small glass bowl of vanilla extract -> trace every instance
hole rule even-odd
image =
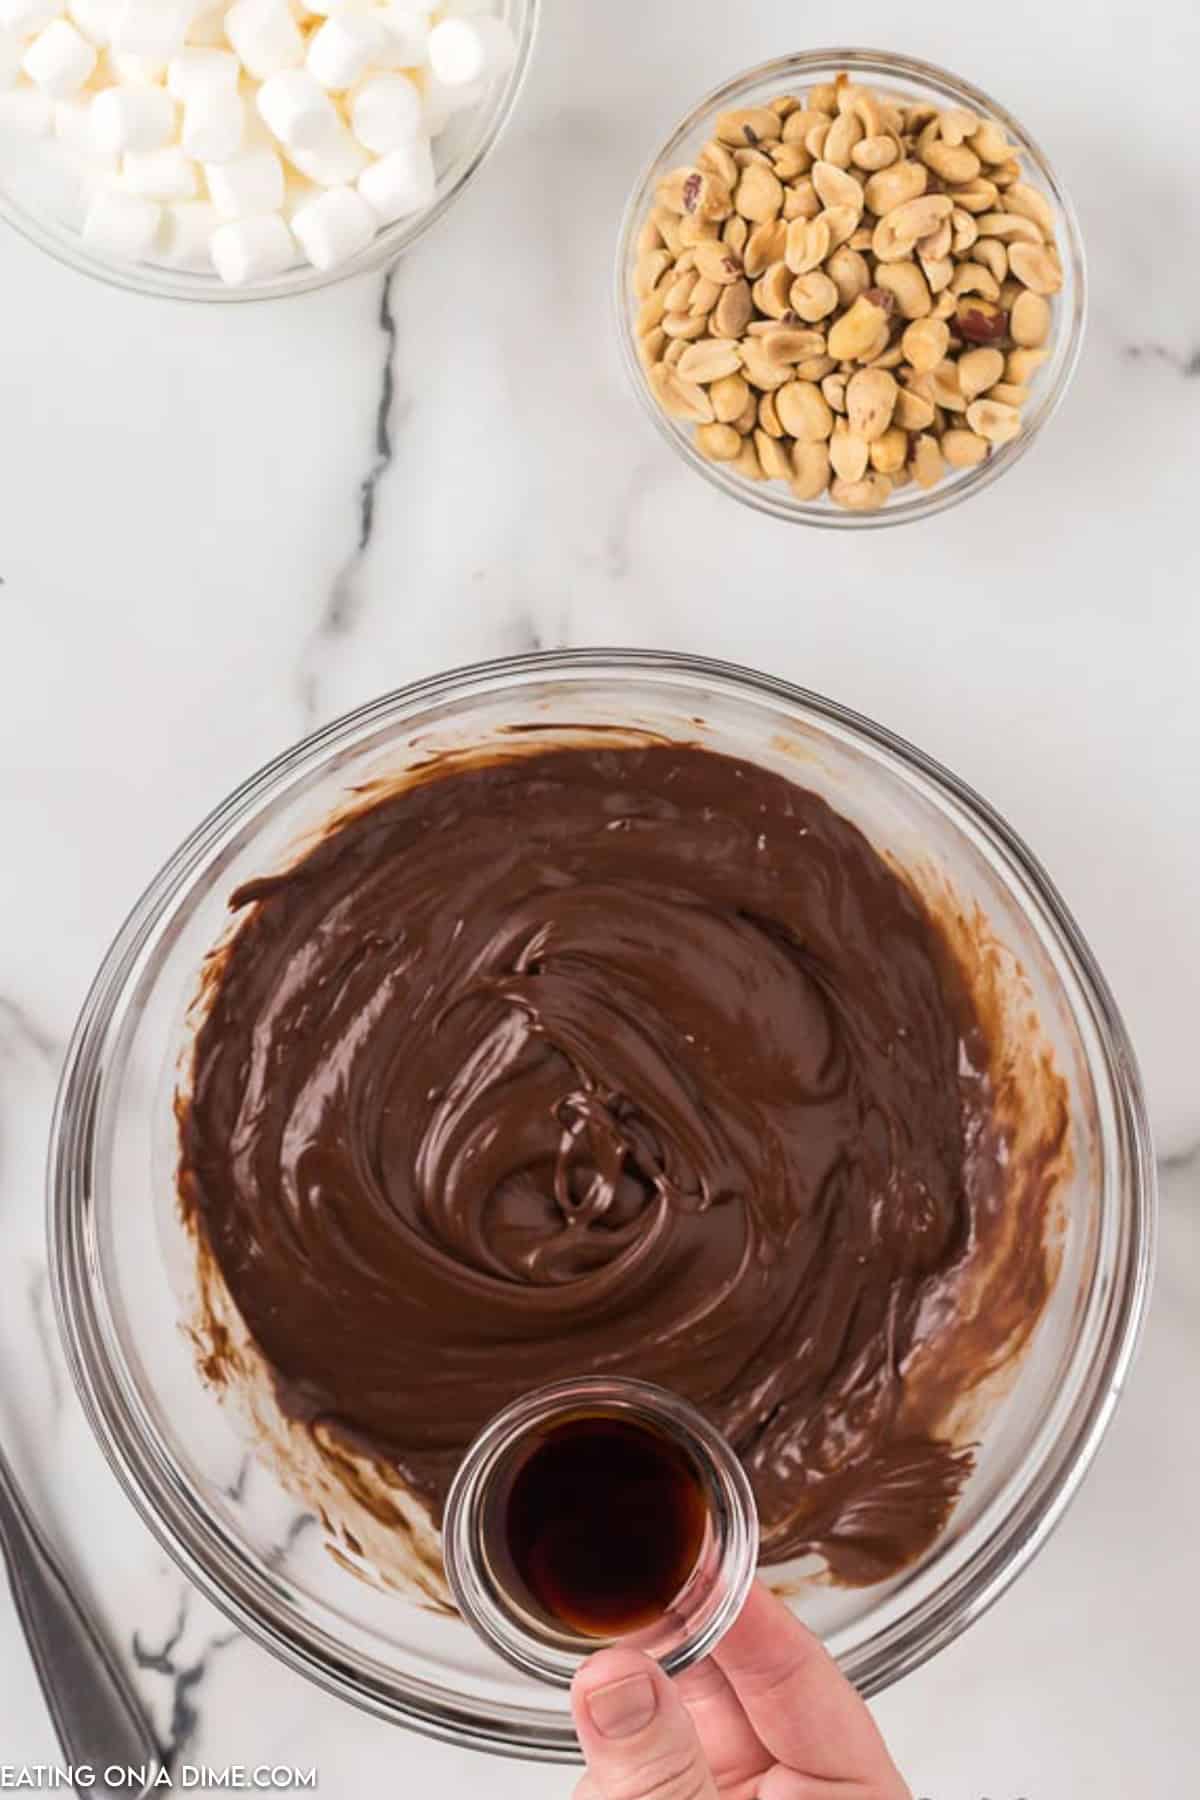
[[[526,1395],[497,1415],[472,1443],[451,1486],[443,1523],[443,1549],[448,1579],[462,1616],[503,1657],[526,1673],[564,1687],[589,1653],[618,1640],[643,1649],[673,1675],[708,1654],[740,1610],[754,1576],[758,1547],[757,1513],[746,1473],[726,1441],[688,1401],[648,1383],[593,1376],[563,1381]]]

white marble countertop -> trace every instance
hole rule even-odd
[[[178,1574],[133,1515],[85,1428],[54,1339],[42,1235],[42,1165],[57,1064],[88,979],[127,906],[186,830],[243,775],[317,722],[437,667],[538,646],[621,643],[703,651],[785,675],[875,716],[944,760],[1001,808],[1053,872],[1110,977],[1139,1049],[1166,1178],[1161,1277],[1132,1389],[1081,1497],[1050,1547],[991,1615],[877,1706],[915,1792],[935,1800],[1109,1800],[1174,1791],[1200,1748],[1195,1703],[1196,1510],[1200,1465],[1200,1109],[1194,1038],[1200,1003],[1200,619],[1195,501],[1200,375],[1194,100],[1200,33],[1192,0],[1136,7],[1127,0],[1012,0],[988,13],[948,0],[907,9],[861,0],[849,18],[778,0],[549,0],[533,75],[507,138],[462,203],[396,272],[282,304],[208,309],[140,299],[90,283],[3,234],[0,273],[9,348],[0,368],[0,800],[0,1207],[7,1284],[0,1320],[0,1431],[38,1507],[133,1663],[166,1741],[193,1761],[316,1764],[324,1795],[566,1796],[568,1772],[481,1761],[357,1716],[236,1635]],[[1061,414],[1018,468],[971,504],[922,526],[856,536],[803,532],[730,505],[671,457],[626,391],[607,312],[616,218],[652,142],[712,83],[763,56],[849,37],[939,60],[1001,96],[1041,139],[1076,197],[1091,260],[1092,325],[1081,369]],[[0,1589],[0,1765],[54,1761],[53,1739],[6,1592]]]

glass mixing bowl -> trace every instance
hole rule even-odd
[[[699,101],[650,161],[633,191],[621,228],[616,263],[616,308],[621,351],[633,387],[659,431],[687,463],[724,493],[759,510],[790,521],[829,528],[870,529],[906,523],[934,515],[983,490],[1017,462],[1061,404],[1082,349],[1086,310],[1085,258],[1077,217],[1069,196],[1040,146],[1005,107],[975,86],[931,64],[897,54],[867,49],[830,49],[776,59],[737,76]],[[1021,149],[1027,177],[1052,203],[1065,283],[1055,302],[1051,355],[1035,377],[1019,434],[977,467],[954,472],[929,491],[910,483],[876,512],[845,511],[826,496],[814,501],[797,501],[782,482],[753,483],[700,454],[693,441],[693,427],[667,415],[655,400],[638,357],[633,273],[638,257],[636,238],[664,174],[691,161],[710,135],[717,112],[763,104],[781,93],[801,93],[834,79],[844,70],[858,83],[899,99],[967,109],[1002,124],[1010,142]]]
[[[1022,1021],[1032,1004],[1069,1088],[1074,1174],[1064,1192],[1061,1275],[1026,1358],[985,1428],[978,1465],[947,1530],[926,1558],[885,1585],[855,1591],[807,1584],[793,1602],[865,1693],[875,1692],[924,1661],[980,1615],[1029,1561],[1063,1513],[1102,1438],[1130,1361],[1149,1286],[1155,1178],[1141,1088],[1129,1041],[1103,977],[1047,875],[1003,820],[950,773],[883,729],[818,696],[739,668],[671,654],[590,650],[511,659],[438,676],[369,704],[299,744],[246,782],[189,837],[135,907],[100,968],[69,1049],[52,1136],[49,1197],[51,1262],[59,1320],[82,1403],[108,1457],[142,1515],[187,1574],[242,1628],[327,1689],[379,1715],[465,1745],[521,1756],[570,1761],[576,1748],[564,1693],[536,1685],[486,1649],[457,1617],[431,1613],[349,1575],[266,1466],[252,1459],[226,1408],[201,1385],[180,1319],[174,1282],[195,1259],[175,1213],[173,1085],[201,962],[227,926],[227,897],[240,882],[283,864],[362,783],[401,772],[444,748],[513,743],[512,728],[535,726],[566,737],[581,722],[646,730],[751,759],[816,789],[902,865],[933,867],[968,909],[981,907],[1018,980]]]
[[[443,217],[491,154],[513,110],[530,63],[542,0],[498,0],[495,10],[511,27],[518,51],[512,67],[492,83],[480,103],[453,116],[447,128],[433,143],[437,180],[435,201],[428,209],[382,228],[359,255],[324,273],[304,262],[274,278],[239,287],[228,286],[214,273],[183,271],[150,261],[121,263],[94,252],[81,238],[82,208],[77,182],[67,165],[45,167],[27,154],[29,146],[12,139],[0,140],[0,216],[31,242],[78,271],[135,292],[182,300],[234,302],[282,298],[316,289],[389,265]]]

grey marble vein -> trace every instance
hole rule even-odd
[[[331,643],[352,633],[361,612],[360,570],[373,538],[379,485],[393,462],[396,400],[395,366],[398,335],[394,301],[398,264],[385,274],[381,292],[378,321],[383,340],[381,377],[374,418],[373,458],[358,488],[356,543],[335,577],[323,611],[306,644],[299,668],[298,693],[305,729],[313,729],[320,721],[319,688],[321,657]]]
[[[1174,369],[1186,379],[1200,378],[1200,345],[1188,351],[1179,351],[1160,342],[1126,344],[1121,351],[1124,359],[1131,362],[1149,361],[1164,364]]]
[[[59,1351],[56,1333],[49,1312],[49,1288],[47,1270],[42,1267],[32,1271],[28,1289],[29,1308],[33,1321],[35,1338],[45,1367],[50,1405],[51,1418],[56,1421],[62,1411],[64,1395],[58,1362]]]
[[[1159,1172],[1172,1174],[1200,1162],[1200,1137],[1178,1150],[1174,1151],[1169,1155],[1158,1159]]]
[[[621,489],[604,540],[602,564],[606,574],[614,581],[623,581],[629,574],[632,555],[632,528],[638,513],[661,480],[662,458],[646,458],[633,463]]]
[[[211,1637],[195,1661],[186,1662],[176,1656],[188,1624],[191,1592],[185,1589],[181,1594],[175,1622],[160,1649],[147,1648],[136,1630],[132,1639],[132,1656],[139,1671],[162,1675],[171,1682],[171,1705],[165,1741],[159,1746],[164,1762],[169,1766],[182,1756],[195,1737],[200,1721],[197,1691],[207,1674],[214,1656],[238,1640],[241,1634],[232,1629]]]
[[[317,1522],[315,1515],[309,1511],[296,1514],[290,1523],[282,1539],[264,1554],[264,1563],[271,1570],[276,1571],[281,1567],[293,1547],[306,1532],[316,1526]]]
[[[0,1052],[7,1048],[29,1052],[52,1068],[56,1067],[62,1053],[63,1045],[33,1014],[29,1009],[10,997],[0,995]]]
[[[226,1495],[235,1505],[241,1503],[245,1496],[253,1461],[251,1454],[247,1451],[241,1458],[236,1476],[223,1490]]]

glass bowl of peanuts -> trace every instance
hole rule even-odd
[[[175,300],[236,301],[284,298],[390,265],[446,213],[491,155],[514,109],[532,57],[541,0],[385,0],[341,10],[323,0],[150,0],[129,26],[116,0],[73,0],[69,18],[26,2],[0,30],[0,219],[62,263],[119,288]]]
[[[886,526],[928,517],[984,489],[1023,454],[1065,395],[1081,349],[1086,307],[1085,257],[1073,205],[1042,151],[1010,113],[983,92],[933,65],[876,50],[838,50],[785,57],[738,76],[701,100],[644,170],[622,224],[617,267],[619,336],[633,385],[658,428],[690,465],[730,496],[777,517],[822,527]]]

